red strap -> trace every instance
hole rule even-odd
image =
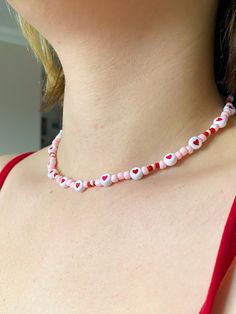
[[[0,189],[2,188],[3,184],[12,168],[19,162],[26,157],[35,152],[27,152],[16,156],[9,161],[4,167],[0,173]]]
[[[207,295],[207,297],[199,313],[200,314],[211,314],[213,306],[214,299],[221,282],[230,266],[236,255],[236,195],[235,197],[224,228],[214,268],[213,273]],[[21,160],[34,152],[28,152],[19,155],[15,157],[7,163],[3,169],[0,174],[0,190],[8,174],[13,167]]]
[[[208,291],[207,297],[203,305],[199,314],[211,314],[213,307],[214,299],[221,282],[226,274],[226,273],[234,259],[236,255],[236,195],[233,203],[224,228],[216,260],[214,268],[212,277]]]

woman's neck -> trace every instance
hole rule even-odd
[[[186,3],[186,12],[171,5],[173,9],[152,3],[152,9],[145,4],[143,8],[136,6],[131,12],[111,14],[110,18],[98,19],[86,27],[86,22],[82,23],[77,37],[70,42],[69,38],[62,41],[56,47],[64,69],[66,82],[63,115],[63,136],[58,151],[58,168],[66,175],[83,179],[98,178],[104,172],[114,173],[161,160],[164,154],[178,149],[187,143],[188,139],[209,127],[222,108],[223,101],[218,92],[215,82],[213,68],[213,47],[216,4],[213,0],[214,4]]]

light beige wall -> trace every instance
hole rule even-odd
[[[40,148],[41,118],[41,114],[39,108],[41,97],[41,66],[30,53],[25,46],[18,45],[4,42],[0,42],[0,155],[25,152],[26,151],[37,150]]]

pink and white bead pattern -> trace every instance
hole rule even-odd
[[[100,178],[88,180],[85,180],[68,178],[60,173],[57,167],[57,151],[62,135],[62,129],[54,139],[48,149],[49,158],[47,166],[48,170],[48,178],[56,181],[61,188],[71,188],[78,192],[82,192],[91,187],[108,187],[118,182],[131,179],[134,180],[139,180],[148,175],[156,171],[162,170],[175,165],[180,160],[184,157],[191,154],[202,147],[203,143],[207,141],[208,137],[215,134],[219,129],[224,128],[227,124],[228,118],[236,113],[236,109],[233,104],[234,97],[230,95],[226,98],[226,103],[220,116],[216,117],[210,127],[202,133],[191,137],[188,141],[187,145],[182,147],[177,151],[175,153],[171,152],[165,155],[160,161],[140,167],[134,167],[130,170],[128,170],[114,174],[106,173],[102,174]]]

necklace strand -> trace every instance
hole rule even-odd
[[[57,150],[62,137],[63,130],[61,130],[53,140],[48,149],[49,159],[47,164],[48,172],[48,178],[54,180],[63,188],[71,188],[78,192],[82,192],[91,187],[108,187],[115,183],[125,180],[139,180],[148,175],[154,172],[165,169],[168,167],[173,166],[181,159],[192,154],[196,150],[200,149],[205,141],[206,142],[209,137],[217,133],[219,129],[224,128],[227,124],[228,118],[236,113],[236,109],[233,105],[234,96],[230,95],[226,98],[226,103],[220,116],[216,117],[210,127],[204,132],[190,138],[187,145],[182,147],[174,153],[168,153],[159,161],[140,167],[133,167],[132,169],[114,174],[106,173],[102,174],[100,178],[89,180],[74,179],[64,176],[57,168]]]

